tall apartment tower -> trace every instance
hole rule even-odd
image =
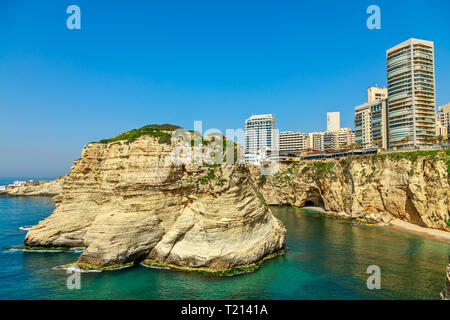
[[[388,136],[390,148],[409,148],[429,144],[426,138],[435,136],[435,121],[436,107],[435,98],[434,43],[430,41],[422,40],[412,38],[386,51],[387,67],[388,99]]]
[[[369,103],[374,102],[380,100],[387,99],[388,95],[388,91],[387,88],[381,88],[374,86],[376,87],[369,87],[367,91],[367,102]]]
[[[340,128],[340,112],[327,112],[327,131],[338,131]]]
[[[271,155],[272,151],[276,150],[276,124],[275,115],[271,114],[264,114],[260,115],[253,115],[249,118],[245,120],[245,162],[248,163],[259,165],[263,160]]]

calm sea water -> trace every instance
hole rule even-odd
[[[0,255],[0,299],[438,299],[444,283],[444,271],[450,251],[450,245],[377,227],[355,226],[347,221],[328,218],[316,213],[303,211],[299,209],[273,207],[272,212],[287,225],[287,245],[290,249],[286,254],[267,261],[260,270],[254,273],[222,278],[146,268],[139,266],[123,270],[81,274],[81,289],[68,290],[66,284],[68,273],[51,269],[55,266],[75,261],[80,253],[33,253],[1,250]],[[32,225],[51,214],[55,204],[48,198],[0,198],[0,247],[5,247],[22,244],[26,232],[18,229],[24,226]],[[379,265],[382,275],[381,290],[369,290],[366,286],[366,270],[369,265]]]

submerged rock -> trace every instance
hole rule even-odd
[[[251,177],[249,170],[245,165],[234,164],[212,165],[174,164],[170,156],[175,143],[154,136],[142,135],[129,141],[122,140],[88,144],[83,150],[81,158],[74,162],[70,172],[65,179],[61,193],[55,197],[56,208],[52,215],[31,228],[25,239],[25,245],[43,247],[87,247],[78,259],[78,265],[90,268],[111,266],[149,259],[155,263],[214,270],[228,270],[236,267],[251,265],[282,249],[285,243],[285,227],[272,214]]]

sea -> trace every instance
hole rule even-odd
[[[427,239],[377,226],[368,226],[351,221],[326,217],[320,212],[290,207],[271,207],[273,214],[285,224],[287,231],[286,245],[288,249],[285,254],[266,261],[258,271],[229,277],[219,277],[135,266],[121,270],[85,273],[80,273],[79,288],[73,286],[73,274],[63,270],[55,270],[54,267],[76,261],[81,252],[28,252],[2,249],[22,244],[28,228],[49,216],[56,206],[50,197],[0,197],[0,299],[176,299],[380,299],[438,299],[444,285],[444,276],[450,250],[450,244]],[[10,179],[0,178],[0,185],[10,183]],[[379,276],[379,290],[374,284],[374,276]]]

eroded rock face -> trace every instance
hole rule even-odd
[[[81,158],[74,163],[64,182],[62,192],[54,198],[57,207],[52,215],[35,226],[26,235],[25,244],[29,246],[83,246],[87,247],[80,257],[78,263],[92,267],[116,265],[145,258],[180,266],[201,267],[222,270],[253,263],[285,247],[285,228],[272,214],[253,181],[246,165],[174,165],[171,158],[172,145],[163,143],[150,136],[142,136],[132,142],[120,141],[105,144],[93,142],[83,149]]]
[[[449,264],[446,269],[446,274],[444,288],[441,294],[442,299],[445,300],[450,300],[450,255],[449,257]]]
[[[287,165],[280,164],[280,169],[276,175],[261,176],[257,167],[250,168],[267,202],[272,205],[281,205],[285,204],[300,207],[307,205],[320,206],[329,211],[334,211],[353,218],[364,218],[371,221],[388,223],[393,217],[425,227],[450,231],[447,222],[450,218],[449,214],[450,210],[448,171],[446,163],[437,156],[419,156],[411,159],[385,155],[374,157],[370,156],[326,161],[305,161]]]

